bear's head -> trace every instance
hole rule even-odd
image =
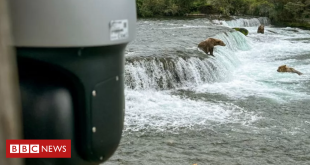
[[[227,45],[222,41],[220,40],[216,42],[216,45],[225,46]]]
[[[280,72],[285,72],[287,69],[286,65],[281,65],[283,66],[279,66],[277,71]]]

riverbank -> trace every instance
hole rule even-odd
[[[278,27],[294,27],[306,30],[310,30],[310,19],[309,21],[299,22],[272,22],[272,24]]]
[[[194,13],[188,13],[190,14],[186,14],[183,16],[171,16],[153,17],[147,17],[150,18],[163,18],[180,19],[185,18],[183,19],[190,18],[196,18],[194,17],[200,18],[204,18],[204,17],[210,20],[229,21],[234,20],[240,18],[246,19],[257,18],[261,16],[251,15],[243,15],[231,16],[227,16],[219,14],[212,14]],[[271,21],[271,24],[277,27],[291,27],[298,28],[306,30],[310,30],[310,19],[302,21],[281,21],[275,22],[277,21]]]

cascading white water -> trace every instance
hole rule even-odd
[[[251,24],[251,20],[235,21],[239,27],[250,26],[256,27],[245,27],[250,33],[246,36],[238,32],[227,32],[234,31],[227,27],[210,25],[206,18],[199,19],[159,20],[138,21],[138,33],[136,42],[129,47],[126,62],[125,118],[123,135],[120,148],[107,164],[113,165],[118,164],[208,164],[261,164],[309,164],[310,124],[310,94],[309,90],[310,84],[310,31],[296,28],[280,28],[266,25],[264,34],[257,33],[257,24]],[[197,44],[210,36],[223,40],[227,46],[216,46],[213,58],[197,49]],[[286,64],[305,74],[300,76],[296,74],[277,72],[278,66]],[[259,22],[268,25],[265,18]]]
[[[231,27],[256,27],[261,25],[262,24],[266,25],[264,26],[270,25],[270,20],[266,17],[258,17],[260,18],[255,18],[247,19],[241,18],[233,20],[227,21],[217,20],[213,20],[213,23]]]
[[[256,18],[261,22],[259,23],[267,26],[270,25],[270,21],[271,22],[269,18],[265,17],[258,17],[260,18]]]
[[[249,50],[251,48],[247,39],[242,33],[238,32],[227,32],[219,34],[218,34],[213,37],[221,40],[225,43],[227,48],[230,50],[234,51],[234,52],[238,50]]]
[[[166,58],[137,58],[126,62],[125,81],[127,88],[136,89],[166,89],[182,87],[196,86],[205,83],[211,83],[225,80],[229,78],[229,74],[234,68],[238,66],[239,62],[238,58],[235,56],[234,51],[239,50],[246,50],[250,48],[243,34],[236,32],[227,32],[216,35],[215,37],[222,40],[227,45],[224,47],[216,46],[214,54],[217,58],[182,57]],[[203,56],[207,56],[202,52]]]

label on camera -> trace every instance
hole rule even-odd
[[[122,20],[114,20],[110,21],[109,28],[110,26],[110,40],[113,41],[118,40],[127,39],[129,34],[128,33],[128,20],[126,19]]]

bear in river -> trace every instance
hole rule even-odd
[[[288,72],[297,73],[298,75],[302,75],[302,73],[298,71],[293,68],[288,67],[285,65],[281,65],[283,66],[279,66],[277,71],[280,72]]]
[[[260,25],[258,28],[257,33],[261,33],[264,34],[264,25]]]
[[[198,48],[199,48],[205,52],[207,55],[210,51],[210,55],[214,56],[213,53],[214,46],[218,45],[222,46],[226,46],[223,41],[219,40],[220,39],[211,38],[207,38],[206,40],[201,42],[200,44],[199,42]]]

